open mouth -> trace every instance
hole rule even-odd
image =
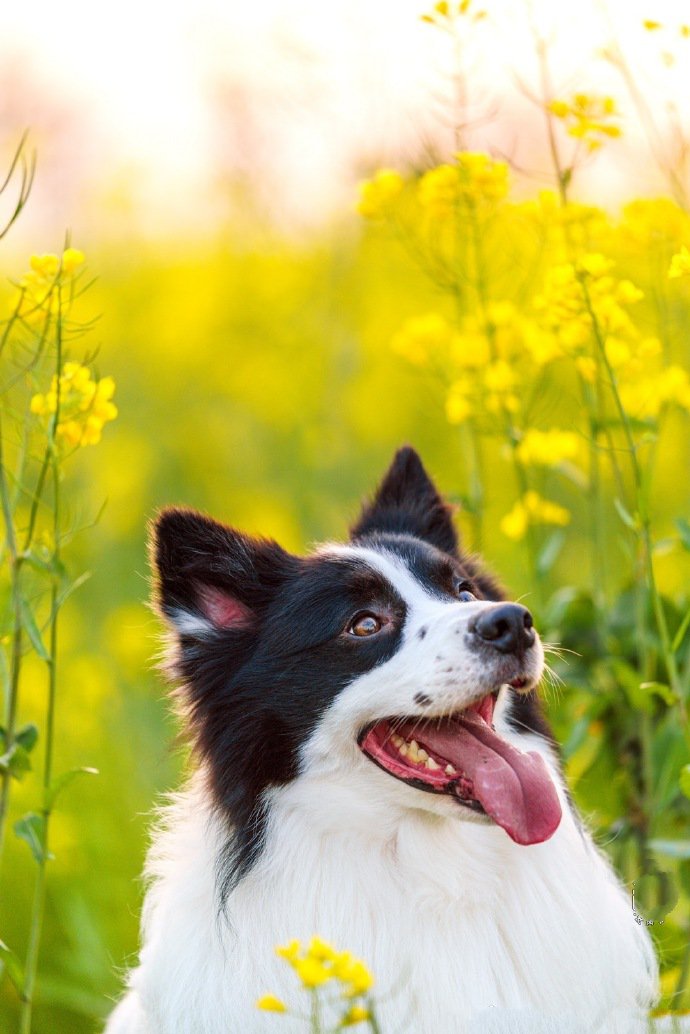
[[[542,756],[535,752],[523,752],[498,734],[493,727],[493,714],[498,690],[480,698],[466,708],[449,717],[426,719],[415,717],[385,718],[365,728],[358,738],[358,745],[366,756],[387,773],[417,789],[450,796],[460,805],[480,814],[485,814],[505,830],[516,843],[523,845],[540,843],[550,838],[561,821],[561,805]]]

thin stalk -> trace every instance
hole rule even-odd
[[[630,423],[619,393],[617,378],[606,353],[605,342],[593,306],[584,274],[578,273],[578,277],[592,324],[595,339],[622,427],[630,456],[640,528],[640,538],[644,565],[658,632],[661,640],[664,662],[671,687],[678,696],[681,720],[686,723],[687,717],[681,682],[661,599],[659,594],[653,567],[653,555],[651,533],[651,521],[645,484]]]
[[[311,1034],[322,1034],[321,1018],[320,1013],[320,1005],[318,991],[313,987],[310,992],[311,996],[310,1021],[310,1030]]]
[[[0,413],[0,500],[5,526],[5,533],[10,571],[10,587],[12,603],[13,623],[8,691],[5,706],[4,724],[5,732],[4,752],[9,752],[15,744],[16,723],[23,644],[23,629],[21,604],[20,565],[8,484],[6,474],[1,417]],[[12,773],[8,770],[2,772],[0,790],[0,866],[2,859],[11,788]]]
[[[373,1034],[382,1034],[382,1031],[377,1019],[372,1003],[367,1003],[367,1007],[369,1012],[368,1024]]]
[[[50,636],[48,666],[48,694],[43,774],[43,799],[41,813],[43,820],[42,851],[39,859],[30,919],[29,939],[27,948],[19,1034],[31,1034],[32,1017],[47,885],[47,864],[49,857],[49,831],[51,812],[51,794],[57,686],[58,619],[59,611],[58,584],[54,578],[51,590],[50,613]],[[60,558],[60,530],[61,510],[60,503],[59,454],[57,446],[57,431],[60,418],[61,398],[60,376],[62,367],[62,313],[60,290],[58,285],[58,313],[56,324],[56,407],[50,427],[48,447],[53,488],[53,559],[56,567]]]

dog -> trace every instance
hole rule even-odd
[[[299,1005],[296,977],[273,949],[279,943],[316,934],[364,959],[377,980],[372,992],[383,1034],[593,1034],[625,1034],[646,1029],[645,1015],[657,996],[657,965],[646,929],[636,923],[627,894],[577,814],[566,788],[555,743],[536,693],[544,666],[542,645],[529,611],[506,596],[476,558],[462,553],[451,513],[413,448],[400,449],[345,544],[324,544],[305,559],[189,510],[163,510],[151,532],[156,604],[169,629],[168,667],[193,747],[197,771],[166,809],[149,853],[140,960],[129,976],[128,990],[107,1023],[106,1034],[250,1034],[305,1031],[304,1020],[261,1013],[254,1003],[267,990]]]

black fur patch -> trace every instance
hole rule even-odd
[[[249,870],[261,847],[264,826],[263,795],[268,788],[286,784],[297,775],[299,748],[310,736],[318,720],[336,696],[349,682],[390,658],[397,650],[405,618],[405,605],[386,579],[358,560],[325,555],[302,559],[288,555],[273,543],[256,540],[193,513],[170,510],[162,515],[154,530],[154,556],[158,574],[158,607],[180,631],[175,674],[182,684],[182,697],[195,749],[206,770],[212,796],[232,830],[220,878],[222,897]],[[197,633],[186,631],[185,614],[204,615],[198,598],[207,584],[223,591],[256,613],[256,622],[236,628],[208,628]],[[351,636],[346,630],[358,610],[385,612],[391,621],[383,632],[369,640]]]

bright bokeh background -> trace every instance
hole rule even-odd
[[[3,12],[0,39],[0,135],[7,157],[25,127],[38,154],[37,183],[28,209],[3,245],[7,277],[19,277],[31,252],[58,251],[68,229],[98,280],[83,302],[83,316],[100,315],[88,347],[99,347],[98,368],[115,376],[120,414],[99,445],[74,457],[68,482],[75,526],[90,525],[105,500],[103,515],[70,546],[71,566],[94,574],[64,610],[57,769],[93,764],[102,774],[74,785],[56,813],[36,1034],[87,1034],[119,987],[117,971],[136,950],[146,825],[155,799],[176,785],[183,765],[162,682],[154,670],[159,626],[147,607],[146,521],[165,503],[185,503],[300,551],[321,539],[341,536],[400,442],[413,441],[449,496],[459,492],[462,444],[445,419],[442,391],[390,352],[389,341],[405,318],[438,306],[438,295],[392,239],[369,232],[352,209],[356,180],[382,164],[418,169],[450,147],[446,102],[455,55],[445,39],[420,22],[417,0],[366,2],[166,3],[102,5],[74,2],[18,4]],[[538,89],[533,30],[550,43],[555,93],[597,89],[619,97],[627,132],[584,170],[577,190],[616,213],[627,199],[666,189],[622,82],[599,51],[617,40],[658,119],[663,146],[674,150],[673,120],[688,125],[690,40],[679,33],[678,3],[626,1],[533,3],[488,4],[489,16],[461,48],[472,93],[470,143],[514,162],[516,197],[530,197],[550,180],[542,117],[529,96]],[[517,595],[531,590],[518,550],[496,530],[516,491],[507,472],[488,501],[486,554]],[[28,851],[10,838],[7,871],[16,872],[11,899],[0,902],[0,935],[21,950],[31,889]],[[657,483],[668,515],[687,513],[689,452],[677,427]],[[573,530],[553,576],[558,582],[587,585],[585,520]],[[30,669],[22,708],[27,719],[43,707],[43,673]],[[658,561],[666,589],[679,591],[689,573],[674,553]],[[36,805],[29,780],[16,791],[16,811]],[[0,1030],[14,1013],[8,985],[0,993]],[[641,25],[650,15],[664,25],[652,33]],[[565,394],[560,419],[577,405]],[[597,793],[583,796],[594,813]],[[576,507],[576,491],[561,501]]]

